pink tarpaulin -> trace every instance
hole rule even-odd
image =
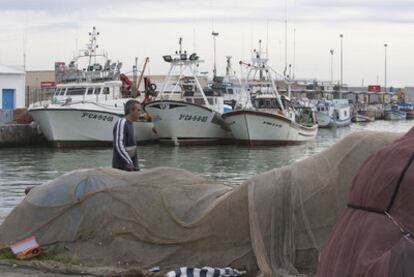
[[[348,202],[348,207],[339,218],[327,243],[320,256],[318,271],[318,277],[400,277],[414,276],[414,240],[410,234],[414,229],[414,127],[404,136],[391,144],[384,147],[371,156],[363,165],[354,179]]]

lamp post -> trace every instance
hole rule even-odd
[[[212,31],[214,32],[212,32],[214,47],[214,64],[213,73],[213,77],[216,77],[217,76],[216,59],[216,37],[220,34],[217,32]]]
[[[384,77],[385,82],[384,87],[384,91],[387,92],[387,52],[388,44],[386,44],[388,43],[384,44],[385,56],[385,64],[384,73],[385,77],[384,75],[385,79]]]
[[[330,49],[331,59],[331,69],[330,67],[331,75],[331,84],[333,84],[333,63],[334,49]]]
[[[344,35],[342,34],[340,34],[340,96],[338,97],[342,98],[342,94],[343,80],[343,39]]]

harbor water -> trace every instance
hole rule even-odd
[[[334,129],[320,129],[316,140],[303,145],[283,147],[260,147],[252,148],[233,145],[198,147],[171,147],[156,145],[139,146],[140,165],[143,170],[161,166],[183,168],[208,179],[227,184],[237,185],[259,173],[287,165],[322,151],[350,133],[367,130],[380,131],[406,132],[414,125],[414,121],[378,121],[370,124],[353,124],[349,127]],[[0,148],[0,214],[6,214],[21,201],[24,196],[24,189],[29,186],[42,184],[72,170],[96,167],[111,167],[112,152],[111,148],[95,149],[57,149],[46,147],[10,147],[8,148]]]

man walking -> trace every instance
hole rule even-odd
[[[113,132],[113,157],[112,164],[113,168],[115,168],[127,171],[139,171],[139,169],[135,137],[134,133],[133,122],[139,119],[141,105],[137,101],[133,100],[129,100],[125,105],[125,117],[118,120],[114,127]]]

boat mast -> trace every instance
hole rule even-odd
[[[180,67],[180,74],[171,93],[174,93],[178,87],[179,83],[184,76],[184,72],[187,70],[191,73],[191,77],[193,77],[197,88],[202,96],[206,106],[213,109],[212,105],[208,101],[203,89],[197,77],[198,72],[197,68],[199,64],[204,61],[201,61],[196,53],[194,53],[189,56],[187,55],[187,51],[182,51],[182,39],[180,36],[179,43],[179,51],[175,51],[175,56],[167,55],[163,56],[163,60],[171,64],[171,66],[167,76],[164,80],[160,91],[159,98],[163,99],[162,97],[165,91],[167,85],[170,81],[175,68]]]
[[[143,80],[145,71],[147,66],[149,62],[149,57],[146,57],[140,76],[136,85],[136,92],[138,92],[142,81]]]
[[[228,79],[231,75],[232,77],[232,66],[231,62],[232,56],[226,56],[226,76]]]
[[[258,57],[256,58],[261,59],[262,57],[261,42],[263,41],[259,40],[259,48]],[[261,67],[260,67],[259,72],[259,76],[261,82],[263,79],[263,71]]]
[[[294,33],[293,37],[294,35],[293,42],[293,63],[292,61],[293,66],[292,66],[293,68],[292,79],[295,79],[296,62],[296,28],[294,28]]]
[[[89,34],[90,38],[89,43],[87,46],[89,51],[88,50],[89,58],[89,63],[88,65],[90,66],[92,61],[92,57],[94,57],[96,63],[96,50],[99,46],[97,44],[97,36],[101,35],[99,34],[101,33],[97,32],[96,28],[94,25],[93,28],[92,32],[89,32]]]
[[[216,33],[213,29],[212,34],[213,37],[214,59],[213,76],[215,78],[217,75],[217,69],[216,62],[217,64],[216,53],[216,38],[219,34],[217,31]]]
[[[271,83],[274,93],[283,113],[284,115],[285,113],[285,109],[283,103],[282,103],[280,95],[277,89],[277,87],[271,75],[268,67],[267,64],[264,64],[264,65],[266,72],[267,75],[271,82]]]
[[[254,50],[251,64],[247,64],[240,61],[241,66],[243,64],[249,67],[250,69],[246,77],[246,84],[244,88],[247,93],[248,85],[251,74],[254,79],[258,71],[262,75],[264,70],[266,78],[262,78],[264,76],[260,76],[260,87],[263,82],[267,78],[267,82],[271,81],[270,82],[273,94],[275,96],[282,111],[285,115],[285,109],[283,104],[275,82],[270,72],[270,68],[267,63],[268,63],[268,57],[263,57],[261,51],[261,40],[259,40],[259,52]],[[250,97],[248,97],[248,98],[250,102]],[[255,73],[252,75],[253,72]]]

